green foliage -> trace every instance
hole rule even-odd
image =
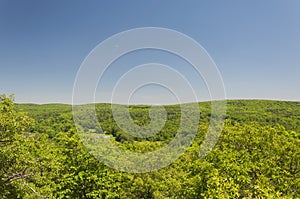
[[[17,112],[14,107],[13,102],[13,98],[11,95],[8,99],[4,94],[0,98],[0,158],[1,162],[0,175],[0,194],[1,198],[39,198],[45,196],[51,196],[53,193],[53,189],[55,186],[55,176],[53,176],[60,165],[56,162],[57,154],[56,147],[48,140],[48,136],[45,134],[37,134],[32,131],[34,123],[33,119],[29,118],[26,114]]]
[[[41,105],[25,104],[13,105],[13,98],[2,95],[0,99],[0,198],[174,198],[300,198],[300,102],[294,102],[251,100],[228,100],[226,123],[218,142],[212,151],[205,158],[199,158],[199,152],[208,128],[211,115],[209,102],[199,103],[201,114],[200,123],[195,140],[183,156],[178,159],[172,164],[160,170],[142,174],[134,174],[117,171],[101,163],[88,152],[79,138],[74,123],[70,105],[54,104]],[[139,138],[129,135],[118,126],[114,120],[110,104],[96,104],[96,113],[100,123],[91,122],[91,114],[85,113],[79,127],[81,131],[94,136],[107,136],[122,149],[137,152],[143,152],[154,151],[166,145],[173,139],[179,128],[181,114],[179,105],[164,106],[166,113],[166,122],[162,129],[154,136],[145,138]],[[146,128],[155,117],[162,113],[159,106],[151,119],[149,116],[150,106],[129,106],[130,116],[139,127],[145,128],[145,132],[135,132],[147,135]],[[123,105],[115,105],[116,111],[122,115]],[[186,133],[194,129],[188,129],[191,122],[187,121],[184,127]],[[185,116],[192,121],[194,110],[190,110],[191,115]],[[130,131],[138,131],[133,127]],[[18,111],[24,111],[29,113],[27,114]]]

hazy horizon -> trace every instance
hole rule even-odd
[[[75,105],[79,105],[98,104],[107,104],[126,105],[135,105],[140,106],[138,105],[152,106],[156,106],[173,105],[177,105],[176,103],[162,104],[153,104],[135,103],[125,104],[120,103],[102,102],[96,102],[80,104],[64,103],[56,102],[44,103],[40,103],[22,102],[14,102],[17,104],[23,104],[42,105],[56,105],[54,104],[63,105],[70,105],[70,106]],[[239,99],[235,98],[229,98],[224,100],[229,101],[246,101],[250,100],[259,101],[273,101],[292,102],[296,102],[296,103],[300,102],[300,101],[294,100],[275,99],[268,99],[250,98]],[[198,103],[203,103],[213,101],[220,101],[218,100],[208,100],[206,101],[195,101],[181,103],[181,104]]]

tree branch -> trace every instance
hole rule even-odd
[[[25,168],[21,171],[18,173],[10,175],[4,182],[5,183],[9,183],[16,180],[23,179],[24,179],[30,176],[34,176],[36,174],[26,174],[25,176],[25,173],[27,169],[27,167]]]
[[[23,180],[23,185],[27,186],[33,193],[34,191],[34,195],[35,193],[38,197],[45,198],[49,198],[46,196],[44,196],[40,194],[34,189],[24,181]]]

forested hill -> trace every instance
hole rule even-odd
[[[261,124],[272,125],[280,124],[284,126],[288,129],[292,129],[296,130],[300,133],[300,102],[286,101],[264,100],[227,100],[226,113],[226,118],[234,121],[241,122],[257,122]],[[35,104],[16,104],[16,108],[20,111],[27,112],[31,116],[35,118],[41,118],[53,115],[59,115],[65,113],[71,113],[72,109],[72,106],[67,104],[45,104],[41,105]],[[200,102],[199,104],[201,112],[201,118],[206,120],[205,121],[209,120],[210,112],[210,102]],[[101,107],[105,109],[110,109],[110,104],[104,103],[100,103],[95,105],[97,108]],[[166,107],[178,107],[178,105],[170,105]]]
[[[151,137],[138,138],[129,135],[115,123],[110,104],[96,104],[96,115],[102,128],[95,127],[88,114],[82,115],[83,120],[78,124],[79,128],[75,128],[71,105],[57,104],[36,105],[32,104],[14,104],[13,97],[0,96],[0,198],[6,199],[17,198],[71,198],[78,199],[85,198],[89,199],[104,198],[135,198],[140,199],[163,198],[300,198],[300,102],[293,102],[258,100],[228,100],[225,125],[215,146],[205,157],[200,158],[199,153],[208,128],[211,115],[210,110],[210,102],[200,102],[200,122],[193,142],[184,154],[168,166],[161,169],[145,173],[128,173],[113,169],[100,162],[90,154],[79,137],[78,132],[98,138],[102,138],[103,134],[113,143],[126,151],[139,153],[158,150],[170,142],[179,130],[179,126],[181,115],[179,105],[169,105],[164,107],[167,113],[165,124],[159,132]],[[149,114],[150,106],[144,105],[129,106],[130,116],[136,125],[143,127],[148,125],[152,119],[156,119],[162,112],[161,107],[157,107],[150,120]],[[195,109],[187,117],[193,119]],[[117,110],[123,110],[121,105],[116,105]],[[142,134],[149,133],[146,127],[144,132],[136,132]],[[190,107],[189,103],[181,106]],[[125,165],[133,163],[124,161]],[[188,128],[181,133],[189,132]],[[131,131],[137,130],[132,127]]]

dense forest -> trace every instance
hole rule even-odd
[[[228,100],[224,127],[216,145],[210,153],[203,158],[199,158],[199,152],[212,115],[210,111],[211,102],[198,102],[200,110],[200,120],[195,138],[184,154],[170,165],[161,169],[145,173],[128,173],[111,168],[100,162],[91,154],[83,144],[73,120],[72,106],[63,104],[47,104],[43,105],[29,104],[15,104],[12,96],[0,95],[0,198],[125,198],[263,198],[300,198],[300,102],[294,102],[263,100]],[[95,104],[97,117],[101,128],[97,128],[89,119],[89,115],[79,124],[82,132],[104,136],[124,150],[139,152],[154,151],[169,143],[178,131],[181,116],[180,105],[170,105],[158,107],[157,113],[163,108],[166,112],[166,121],[162,129],[156,134],[150,137],[135,137],[127,134],[115,123],[112,111],[111,104]],[[143,105],[129,105],[130,115],[134,123],[145,128],[150,122],[149,111],[151,106]],[[146,127],[144,132],[135,132],[138,134],[149,133]],[[123,105],[117,105],[121,111]]]

